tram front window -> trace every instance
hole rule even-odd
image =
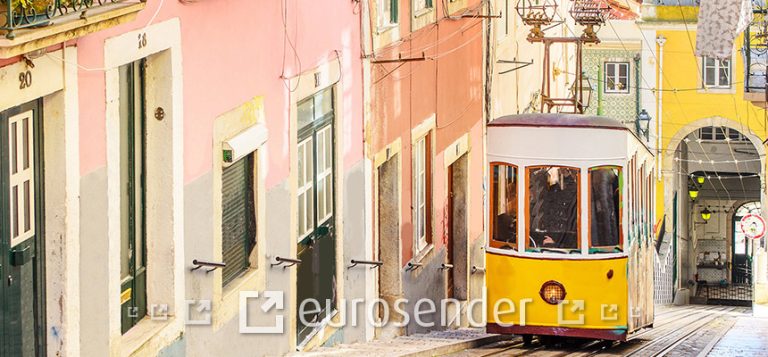
[[[621,194],[621,168],[612,166],[590,168],[589,174],[590,206],[590,253],[621,252],[621,228],[620,224],[621,218],[620,214]]]
[[[527,228],[528,236],[525,250],[536,252],[579,253],[579,191],[580,173],[578,168],[550,166],[528,168],[529,219]]]
[[[517,250],[517,210],[518,205],[517,192],[518,186],[517,167],[508,165],[494,164],[492,168],[491,202],[490,206],[491,212],[491,246],[497,248],[508,249]]]

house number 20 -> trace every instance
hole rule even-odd
[[[31,87],[32,83],[32,73],[28,70],[23,72],[19,73],[19,80],[20,84],[19,88],[21,89],[25,89]]]
[[[138,48],[141,49],[147,46],[147,37],[146,33],[140,33],[138,36]]]

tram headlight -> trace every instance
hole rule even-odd
[[[555,305],[561,302],[565,298],[566,294],[566,290],[562,284],[553,280],[551,280],[544,283],[541,288],[539,293],[542,299],[549,304]]]

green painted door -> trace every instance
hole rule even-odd
[[[297,339],[300,344],[311,336],[321,323],[332,315],[336,305],[335,254],[335,223],[334,179],[335,175],[333,121],[334,121],[333,88],[328,88],[298,103],[298,180],[299,240],[297,250],[298,258],[301,262],[297,269],[297,312],[304,300],[313,299],[319,303],[321,311],[316,311],[312,316],[306,315],[303,322],[300,318],[297,325]]]
[[[42,356],[44,352],[45,337],[44,316],[44,265],[42,165],[41,99],[0,113],[0,253],[0,330],[0,356]]]
[[[145,82],[144,69],[145,61],[141,60],[120,67],[120,172],[121,241],[120,253],[121,259],[121,329],[123,334],[146,316],[146,262],[145,243],[146,239],[145,208],[145,154],[146,142],[144,86]]]

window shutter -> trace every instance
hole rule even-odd
[[[223,169],[222,178],[222,254],[223,260],[226,265],[223,269],[223,285],[227,285],[249,267],[249,256],[254,244],[255,232],[255,216],[253,200],[254,196],[253,187],[253,175],[252,154]]]

